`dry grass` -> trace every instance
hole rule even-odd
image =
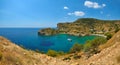
[[[1,61],[3,56],[1,52],[0,53],[0,61]]]
[[[107,48],[113,45],[114,45],[114,42],[118,41],[118,40],[116,40],[118,35],[120,34],[120,32],[117,32],[114,36],[112,36],[112,38],[108,42],[102,45],[99,46],[99,48],[100,50],[103,50],[103,49]],[[116,40],[116,41],[115,41]]]
[[[120,63],[120,55],[116,57],[117,62]]]

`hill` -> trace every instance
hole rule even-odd
[[[5,37],[0,37],[0,65],[70,65],[70,63],[63,61],[62,60],[51,57],[44,54],[41,54],[34,51],[28,50],[26,50],[22,48],[17,45],[16,45],[10,41],[4,38]]]
[[[42,35],[51,35],[58,34],[62,33],[67,34],[79,36],[89,35],[94,34],[104,34],[109,33],[113,34],[119,30],[120,28],[120,20],[102,20],[91,18],[83,18],[79,19],[73,22],[62,23],[58,23],[57,25],[57,29],[47,28],[40,30],[38,33]]]
[[[104,47],[104,48],[100,53],[96,54],[95,55],[91,57],[87,60],[83,62],[83,65],[120,65],[120,31],[116,33],[107,43],[100,47]]]

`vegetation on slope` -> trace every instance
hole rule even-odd
[[[97,54],[94,55],[84,62],[83,61],[83,65],[92,65],[90,64],[95,65],[120,65],[120,31],[118,32],[114,35],[113,35],[111,39],[107,41],[108,42],[102,45],[103,46],[101,52]]]
[[[79,19],[73,22],[65,23],[58,23],[57,25],[57,29],[55,30],[56,29],[46,28],[41,30],[37,33],[44,35],[52,35],[61,33],[73,35],[80,36],[88,35],[93,34],[104,34],[109,33],[113,34],[120,30],[120,20],[102,20],[91,18],[83,18]]]
[[[103,44],[106,43],[107,40],[105,39],[107,38],[99,37],[97,38],[96,38],[92,40],[87,41],[86,43],[82,45],[80,44],[74,44],[72,48],[71,47],[70,52],[74,52],[73,53],[82,51],[83,52],[90,54],[89,55],[98,53],[99,52],[100,52],[98,47]]]
[[[72,47],[69,52],[72,53],[76,53],[81,51],[82,49],[83,51],[83,44],[75,43]]]
[[[91,56],[92,55],[100,52],[99,47],[101,45],[105,43],[106,43],[107,39],[106,41],[106,38],[102,37],[98,37],[92,40],[87,41],[85,44],[75,43],[71,48],[68,53],[61,52],[52,50],[48,50],[47,55],[54,57],[65,55],[70,54],[74,53],[72,54],[76,53],[74,54],[81,52],[87,53],[88,56]],[[74,55],[74,57],[77,57],[77,55]]]

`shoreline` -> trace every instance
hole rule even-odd
[[[82,35],[71,34],[63,33],[58,33],[53,35],[65,34],[75,36],[81,36],[81,37],[93,35],[94,36],[100,36],[105,38],[108,37],[103,34],[94,34]],[[51,35],[43,35],[46,36],[53,36]],[[42,34],[41,33],[41,35],[42,35]]]
[[[103,34],[89,34],[91,35],[100,36],[105,38],[108,37]]]

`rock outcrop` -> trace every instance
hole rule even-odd
[[[72,35],[81,36],[92,34],[104,34],[108,32],[112,34],[113,33],[119,30],[120,28],[120,21],[118,20],[102,20],[91,18],[82,18],[80,19],[79,19],[73,22],[69,23],[58,23],[57,25],[57,29],[55,30],[49,28],[43,29],[39,31],[39,34],[48,35],[58,34],[61,33],[68,34]]]
[[[39,35],[53,35],[57,34],[57,30],[50,28],[45,28],[47,29],[43,29],[38,32]]]

